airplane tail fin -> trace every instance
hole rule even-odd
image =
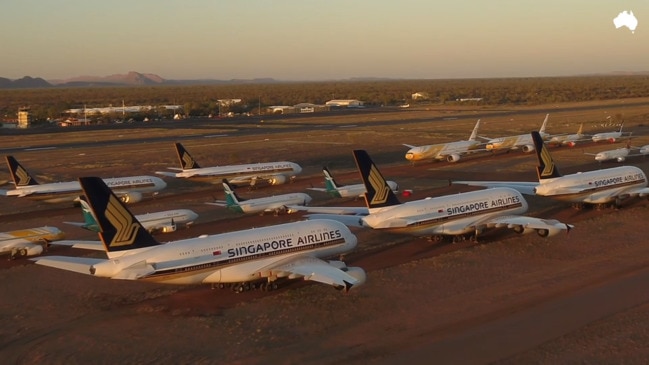
[[[620,133],[622,133],[623,126],[624,124],[624,119],[620,125],[619,132]]]
[[[84,196],[78,197],[82,209],[82,213],[84,218],[84,223],[81,227],[88,230],[95,232],[99,232],[99,226],[90,206],[89,205]]]
[[[240,202],[244,201],[246,200],[238,196],[232,187],[227,180],[228,179],[223,179],[222,182],[224,190],[226,203],[226,207],[230,209],[240,210]]]
[[[583,133],[583,123],[581,123],[579,128],[577,132],[577,135],[582,135]]]
[[[180,163],[182,170],[200,168],[199,164],[197,163],[191,155],[184,147],[182,144],[177,142],[175,145],[176,150]]]
[[[109,258],[115,257],[124,251],[160,245],[126,207],[122,201],[111,191],[101,178],[97,177],[81,177],[79,181],[98,226],[100,239],[103,243]]]
[[[471,141],[476,141],[477,137],[478,137],[478,132],[480,123],[480,119],[478,119],[470,136],[468,140]]]
[[[537,175],[540,183],[544,180],[556,178],[562,176],[559,171],[553,160],[548,148],[544,143],[540,133],[535,131],[531,133],[534,143],[538,161],[537,170]]]
[[[27,186],[39,185],[36,179],[31,175],[28,172],[13,156],[7,154],[6,159],[7,165],[11,175],[16,187]]]
[[[364,150],[354,150],[353,153],[358,169],[366,189],[365,198],[367,206],[370,209],[396,205],[401,204],[400,202],[380,172],[378,168],[371,159],[368,153]]]
[[[539,133],[542,135],[546,133],[546,127],[548,122],[549,116],[549,114],[546,114],[546,115],[541,127],[540,126]]]
[[[330,172],[327,167],[323,167],[323,173],[325,177],[325,185],[327,189],[327,191],[336,191],[339,187],[344,186],[336,182],[333,176]]]

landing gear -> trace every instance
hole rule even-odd
[[[223,289],[227,288],[231,289],[234,293],[241,293],[253,290],[271,291],[279,288],[279,284],[276,280],[271,282],[265,281],[248,282],[236,283],[217,283],[211,284],[211,289]]]
[[[576,202],[571,204],[572,208],[576,209],[577,210],[582,210],[584,208],[584,204],[580,202]]]

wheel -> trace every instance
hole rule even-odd
[[[20,256],[24,256],[23,257],[27,256],[28,252],[26,248],[23,248],[19,250],[19,251]]]

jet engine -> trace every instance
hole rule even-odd
[[[162,234],[163,233],[167,233],[174,232],[178,229],[177,228],[176,224],[169,224],[171,225],[166,225],[161,227]]]
[[[538,229],[536,230],[537,234],[541,237],[551,237],[556,235],[563,231],[561,228],[549,228],[547,229]]]
[[[120,196],[120,200],[125,203],[127,204],[139,202],[142,200],[142,194],[138,192],[129,192]]]
[[[346,271],[346,273],[354,278],[359,281],[353,286],[358,286],[364,284],[366,281],[366,274],[364,270],[362,268],[358,267],[347,267],[345,271]],[[351,289],[351,287],[347,289],[347,290]]]
[[[281,175],[277,175],[268,179],[268,183],[271,185],[275,185],[284,184],[287,180],[286,176]]]
[[[611,138],[608,138],[608,141],[609,143],[613,143],[617,140],[613,137],[609,137]]]
[[[625,157],[624,156],[620,156],[616,158],[616,161],[619,162],[623,162],[625,161]]]
[[[23,247],[19,249],[18,248],[17,254],[22,257],[40,255],[43,251],[43,246],[39,245],[31,245],[27,247]]]
[[[575,147],[576,143],[574,141],[570,141],[565,144],[569,147]]]
[[[447,162],[452,162],[450,163],[456,162],[460,160],[460,155],[458,154],[449,154],[451,155],[447,155],[446,158]]]
[[[525,153],[533,152],[535,149],[533,145],[525,145],[522,147],[522,151]]]

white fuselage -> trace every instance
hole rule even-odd
[[[526,134],[514,136],[504,137],[493,139],[488,141],[485,147],[488,150],[496,151],[494,150],[515,149],[522,148],[525,152],[529,152],[534,151],[534,144],[532,138],[530,134]],[[546,135],[542,133],[542,137],[546,138]]]
[[[460,155],[469,153],[472,150],[477,149],[480,144],[478,141],[458,141],[454,142],[440,144],[428,145],[414,147],[406,152],[405,158],[410,161],[418,161],[424,159],[435,159],[440,160],[445,159],[450,155]]]
[[[288,193],[290,194],[285,194],[267,197],[249,199],[239,202],[239,206],[243,213],[255,213],[277,211],[285,208],[289,205],[306,205],[310,203],[312,199],[308,194],[302,193]]]
[[[619,149],[604,151],[600,152],[595,155],[595,160],[601,162],[611,160],[616,160],[619,162],[623,162],[630,153],[630,148],[619,148]]]
[[[475,231],[482,220],[498,216],[520,214],[527,211],[529,205],[518,191],[508,188],[494,188],[465,193],[425,199],[388,207],[372,209],[369,215],[362,218],[363,224],[375,229],[383,229],[394,232],[410,234],[417,236],[440,235],[457,235]]]
[[[290,178],[294,177],[303,170],[297,163],[283,161],[283,162],[260,163],[254,164],[233,165],[212,167],[186,169],[174,174],[175,177],[182,178],[207,177],[217,179],[227,179],[234,183],[235,182],[249,180],[262,176],[264,177],[277,175]]]
[[[243,282],[280,274],[272,270],[273,265],[278,265],[284,260],[298,256],[308,256],[321,258],[338,255],[352,250],[357,245],[357,239],[346,226],[338,222],[327,220],[304,221],[177,241],[169,244],[127,251],[110,253],[111,259],[92,266],[91,270],[96,276],[107,277],[119,277],[121,271],[133,267],[149,267],[152,271],[138,279],[173,284],[187,284]]]
[[[554,136],[547,142],[550,144],[558,145],[556,144],[565,145],[574,145],[574,143],[584,138],[584,134],[567,134],[569,135],[564,135]]]
[[[81,187],[78,181],[70,181],[68,182],[62,182],[22,186],[18,186],[14,189],[7,191],[7,196],[15,196],[19,197],[28,196],[44,200],[50,202],[71,201],[77,198],[82,192]],[[162,179],[152,176],[129,176],[131,177],[109,178],[103,179],[107,186],[109,187],[117,194],[132,192],[142,193],[146,193],[158,191],[166,187],[166,183]]]
[[[44,227],[33,228],[0,233],[0,254],[11,252],[15,249],[26,249],[26,254],[31,255],[42,253],[42,243],[64,239],[64,233],[56,227],[42,226]]]
[[[198,218],[198,214],[197,214],[191,210],[185,209],[178,209],[176,210],[171,210],[137,215],[136,218],[142,225],[146,229],[150,231],[164,228],[173,224],[178,224],[187,225],[193,223]]]
[[[603,141],[614,142],[622,136],[622,132],[607,132],[605,133],[598,133],[593,135],[592,137],[592,141],[595,142],[599,142]]]
[[[545,181],[536,187],[536,194],[542,196],[546,196],[561,200],[572,202],[580,202],[594,204],[601,204],[611,202],[633,190],[647,186],[647,178],[642,170],[633,166],[622,166],[620,167],[592,171],[568,175]]]

